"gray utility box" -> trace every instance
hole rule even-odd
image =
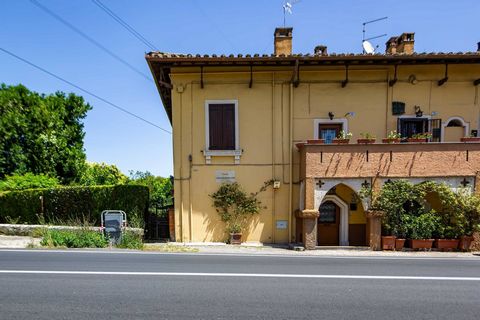
[[[122,235],[127,225],[127,217],[125,212],[120,210],[104,210],[101,214],[101,227],[103,231],[105,236],[109,239],[111,244],[119,244],[122,239]]]

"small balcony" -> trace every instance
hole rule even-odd
[[[480,143],[451,142],[439,143],[392,143],[356,144],[319,144],[311,140],[305,143],[298,143],[297,147],[300,153],[300,179],[311,178],[350,178],[373,177],[400,178],[429,177],[476,177],[480,169]]]

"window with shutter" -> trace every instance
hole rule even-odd
[[[235,134],[235,104],[224,104],[216,103],[214,104],[209,104],[208,108],[209,140],[209,150],[235,150],[235,141],[236,143]]]

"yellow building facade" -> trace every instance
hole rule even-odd
[[[463,181],[475,188],[477,181],[475,160],[479,151],[477,145],[461,143],[460,138],[478,134],[480,115],[479,89],[480,67],[480,52],[449,54],[414,54],[413,33],[388,40],[386,54],[337,55],[328,53],[323,45],[310,55],[291,54],[292,28],[278,28],[275,33],[276,55],[218,56],[182,55],[153,52],[146,56],[173,129],[175,240],[182,242],[224,242],[227,238],[225,228],[209,197],[223,182],[236,181],[248,192],[257,191],[265,181],[274,180],[277,185],[258,195],[265,208],[253,219],[248,231],[243,233],[243,242],[282,243],[302,242],[307,248],[330,244],[321,236],[329,233],[319,211],[337,210],[338,222],[332,231],[336,239],[331,245],[372,245],[373,230],[379,226],[368,219],[366,204],[359,199],[358,192],[362,184],[377,185],[394,178],[421,179],[442,179],[454,187]],[[424,132],[432,133],[429,144],[383,144],[381,140],[394,130],[401,132],[404,138]],[[348,146],[329,144],[340,130],[353,133]],[[375,145],[357,145],[356,140],[367,134],[378,137]],[[436,163],[438,152],[450,155],[446,162]],[[456,165],[458,172],[449,170],[445,165]]]

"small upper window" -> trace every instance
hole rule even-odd
[[[236,150],[236,134],[237,130],[236,111],[236,102],[227,102],[221,101],[215,102],[211,101],[207,103],[208,120],[207,121],[208,125],[207,134],[207,150]]]

